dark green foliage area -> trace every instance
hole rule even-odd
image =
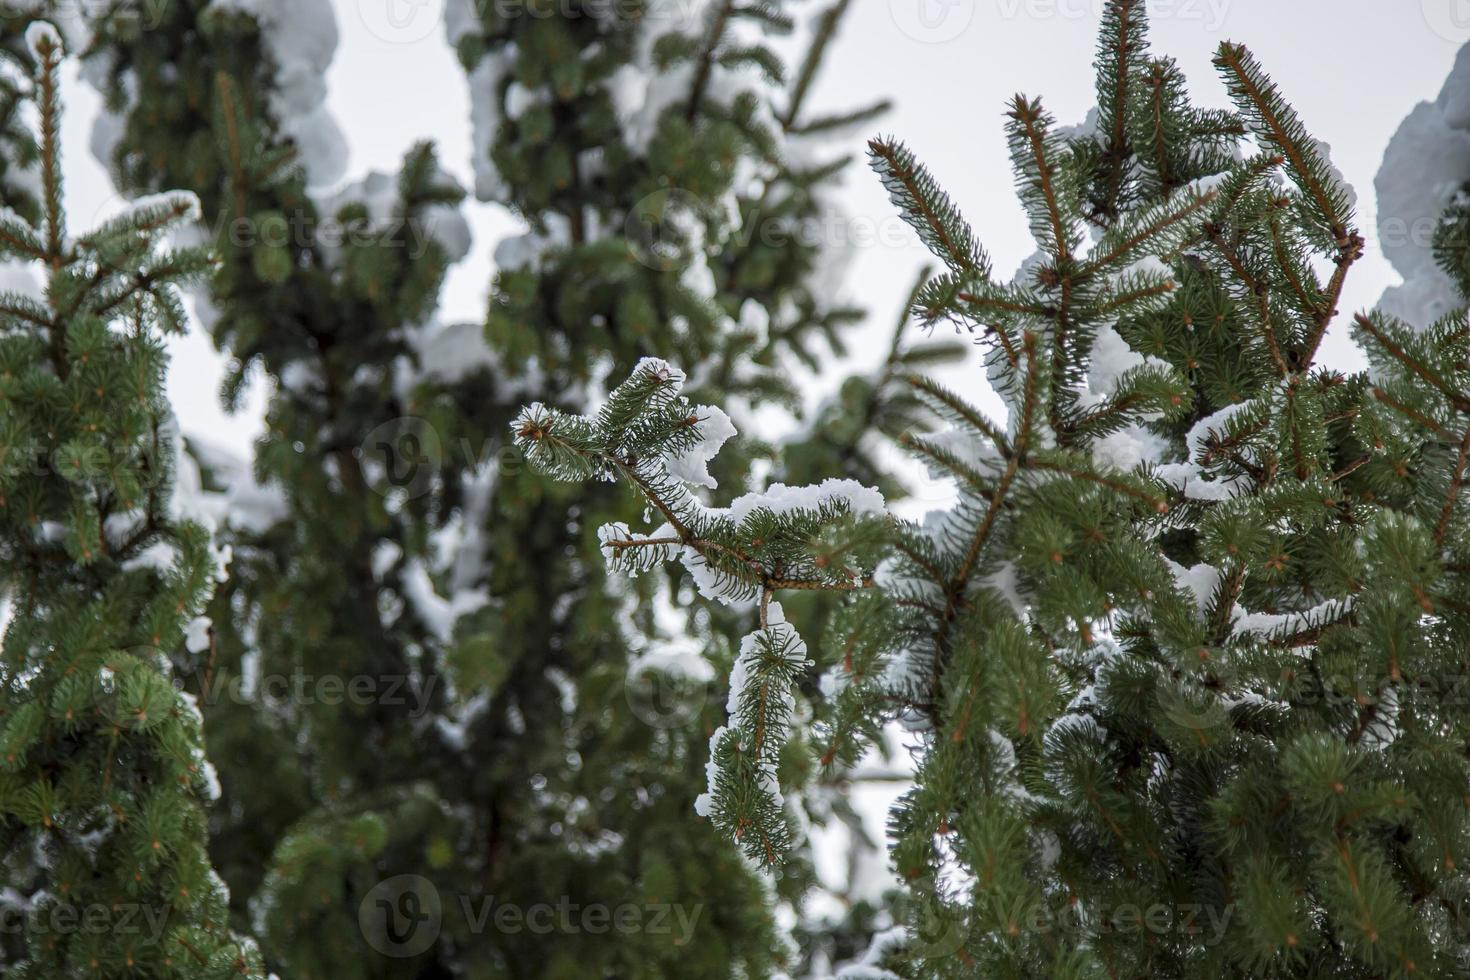
[[[1244,46],[1222,43],[1214,61],[1236,111],[1193,109],[1173,61],[1150,54],[1142,2],[1108,3],[1098,52],[1098,112],[1086,127],[1061,131],[1036,99],[1018,95],[1008,107],[1007,136],[1037,251],[1012,281],[997,280],[977,237],[935,180],[902,144],[875,139],[872,162],[902,213],[947,268],[917,292],[913,312],[923,323],[953,322],[978,334],[1009,417],[1000,425],[933,380],[914,376],[913,390],[951,428],[906,439],[923,464],[954,479],[958,503],[922,526],[889,522],[885,558],[869,588],[829,580],[809,586],[845,595],[810,659],[827,672],[818,691],[796,671],[781,681],[803,699],[778,719],[824,765],[841,770],[894,719],[922,733],[916,782],[891,814],[892,857],[909,891],[909,934],[873,948],[873,962],[906,977],[1455,977],[1470,969],[1464,913],[1469,816],[1465,743],[1467,468],[1470,464],[1469,336],[1463,311],[1431,326],[1360,314],[1351,325],[1373,368],[1351,377],[1316,363],[1351,268],[1363,252],[1348,191],[1291,107]],[[761,637],[787,554],[767,563],[749,550],[775,533],[805,541],[806,558],[873,553],[870,528],[793,510],[767,528],[715,529],[720,549],[751,556],[742,573],[761,587]],[[739,810],[768,784],[760,762],[767,717],[737,710],[717,750],[716,810],[731,837],[772,824],[770,813]],[[540,435],[530,460],[563,480],[585,478],[576,417],[535,408]],[[625,549],[652,548],[687,562],[708,543],[695,523],[671,521],[672,543],[629,533]],[[1458,203],[1435,242],[1442,266],[1463,281]],[[657,509],[666,489],[643,477],[631,480]],[[566,437],[567,458],[539,445]],[[659,426],[646,412],[621,424]]]
[[[164,335],[184,328],[178,288],[210,276],[216,263],[204,249],[161,249],[164,233],[197,217],[197,201],[185,194],[153,199],[75,238],[68,234],[60,174],[59,36],[35,31],[24,63],[34,65],[34,86],[11,92],[39,115],[39,132],[13,161],[34,152],[40,198],[22,213],[0,212],[0,249],[17,268],[44,279],[44,290],[0,293],[0,586],[13,604],[0,661],[0,878],[29,901],[17,909],[8,897],[0,958],[16,977],[106,976],[223,977],[250,973],[261,966],[253,946],[230,936],[224,890],[208,858],[205,807],[213,795],[197,706],[171,683],[168,653],[183,647],[184,631],[205,606],[219,565],[207,529],[179,515],[173,503],[176,426],[163,394]]]
[[[511,82],[534,94],[524,111],[502,110],[489,155],[502,184],[492,196],[531,225],[525,263],[503,262],[491,290],[482,364],[432,365],[433,313],[452,254],[429,230],[462,199],[425,145],[405,157],[390,214],[350,203],[328,212],[273,111],[280,86],[267,32],[250,14],[200,0],[182,0],[145,19],[122,1],[95,11],[89,59],[124,127],[110,164],[129,196],[182,187],[195,192],[219,267],[208,288],[207,327],[234,360],[223,398],[235,404],[252,370],[275,382],[247,493],[268,503],[219,529],[234,558],[208,610],[214,624],[208,664],[174,658],[183,685],[198,696],[223,795],[209,812],[210,856],[229,889],[229,924],[260,939],[267,968],[289,977],[511,976],[542,977],[768,976],[799,961],[778,938],[769,887],[692,807],[704,785],[707,737],[724,719],[721,684],[681,688],[679,677],[628,668],[659,626],[640,599],[663,598],[692,628],[718,678],[733,669],[740,626],[697,610],[679,579],[654,575],[628,589],[586,559],[603,524],[636,518],[641,502],[615,486],[572,487],[531,471],[510,448],[509,424],[527,398],[597,397],[601,377],[655,354],[700,364],[700,397],[797,406],[797,393],[781,364],[792,356],[816,365],[860,314],[813,292],[823,244],[801,228],[820,216],[841,157],[804,170],[785,163],[785,141],[863,122],[882,107],[825,119],[802,108],[847,2],[817,10],[813,39],[791,76],[761,39],[793,29],[779,5],[722,2],[694,23],[597,14],[605,3],[505,18],[489,3],[458,48],[467,69],[492,56],[509,66],[489,98],[504,100]],[[807,447],[866,467],[878,432],[897,434],[903,398],[892,378],[907,353],[896,347],[885,375],[859,389],[866,421],[842,425],[832,412]],[[497,926],[492,909],[562,905],[680,909],[693,928],[537,931]],[[385,884],[407,874],[436,901],[436,942],[397,948],[367,924]],[[613,77],[627,68],[687,80],[686,93],[659,111],[648,139],[630,137],[613,104]],[[738,487],[774,448],[750,439],[716,465],[721,486]],[[206,489],[237,496],[245,476],[198,448]],[[777,882],[777,901],[796,902],[813,883],[804,855]],[[425,594],[479,597],[445,617],[417,598]],[[460,542],[460,558],[441,563],[443,541]],[[737,85],[714,83],[748,67]]]

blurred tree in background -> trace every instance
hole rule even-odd
[[[74,15],[53,8],[108,106],[92,141],[129,197],[184,188],[202,205],[185,244],[217,254],[219,268],[192,306],[231,364],[223,398],[234,405],[253,370],[272,382],[266,432],[248,465],[206,441],[189,440],[187,466],[230,558],[227,576],[170,669],[198,704],[221,795],[209,811],[210,854],[227,888],[232,927],[260,939],[266,967],[286,977],[519,976],[771,976],[811,957],[790,938],[816,880],[805,855],[773,882],[692,812],[740,631],[737,618],[702,609],[687,578],[659,573],[629,585],[584,558],[602,524],[635,519],[642,502],[618,486],[572,487],[529,471],[512,448],[509,424],[527,398],[592,406],[643,356],[677,356],[699,374],[692,390],[744,420],[760,411],[793,417],[803,409],[791,368],[842,353],[842,334],[862,313],[834,302],[842,262],[819,229],[831,226],[843,134],[871,120],[881,105],[824,118],[806,104],[848,2],[813,9],[800,26],[780,3],[563,3],[552,9],[452,4],[449,36],[467,70],[475,113],[477,196],[516,212],[529,230],[501,246],[484,324],[442,323],[434,314],[445,273],[469,248],[459,189],[427,145],[410,150],[400,171],[339,186],[345,147],[322,103],[336,29],[326,0],[179,0],[148,11],[121,0]],[[742,439],[701,482],[750,489],[816,458],[875,473],[881,438],[909,428],[912,397],[894,383],[904,363],[954,358],[960,347],[896,345],[876,376],[853,378],[786,450],[774,440]],[[559,928],[554,937],[501,922],[498,910],[635,906],[636,929]],[[24,168],[36,155],[18,129],[4,165]],[[834,793],[813,788],[810,822],[834,812]],[[820,775],[793,754],[799,783]],[[772,42],[797,52],[789,68]]]

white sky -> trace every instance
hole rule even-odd
[[[877,127],[908,142],[965,211],[1001,272],[1009,272],[1033,249],[1015,198],[1002,130],[1004,102],[1017,91],[1039,96],[1061,123],[1079,122],[1094,102],[1091,64],[1101,0],[856,0],[814,95],[815,108],[843,108],[889,96],[896,107]],[[1315,134],[1332,145],[1334,160],[1358,192],[1360,226],[1369,239],[1369,250],[1348,283],[1343,310],[1370,306],[1396,278],[1376,248],[1372,182],[1388,139],[1415,102],[1436,96],[1460,44],[1470,39],[1470,0],[1156,0],[1150,3],[1154,49],[1179,60],[1200,103],[1225,105],[1224,93],[1209,60],[1221,39],[1247,42]],[[335,0],[342,42],[329,76],[329,101],[352,146],[348,180],[374,169],[394,171],[406,150],[419,139],[435,140],[445,166],[471,186],[467,83],[444,38],[441,0]],[[874,175],[859,163],[849,174],[844,194],[852,222],[833,233],[855,244],[847,297],[869,308],[873,343],[853,343],[857,360],[875,359],[914,275],[929,254],[896,218]],[[242,416],[226,417],[218,407],[219,362],[206,337],[192,335],[177,342],[169,389],[187,430],[244,447],[259,425],[261,384]],[[117,206],[106,175],[85,149],[98,98],[73,82],[65,131],[72,219],[79,226]],[[502,209],[470,202],[475,250],[450,276],[442,315],[449,320],[481,320],[495,242],[516,227]],[[1360,364],[1344,335],[1329,339],[1327,357],[1345,368]],[[984,404],[992,405],[978,371],[953,379]]]

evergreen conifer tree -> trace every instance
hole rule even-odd
[[[0,656],[0,831],[6,923],[0,961],[15,977],[131,976],[210,977],[260,976],[254,945],[230,935],[225,888],[209,863],[205,807],[217,794],[194,699],[173,685],[168,656],[196,629],[222,563],[208,532],[174,496],[177,427],[162,392],[164,334],[184,329],[178,286],[207,277],[215,262],[203,248],[162,249],[164,233],[197,217],[198,201],[187,192],[154,196],[79,237],[68,231],[60,173],[59,34],[40,20],[25,31],[35,85],[9,93],[34,105],[39,117],[39,194],[33,219],[8,209],[0,213],[0,245],[7,259],[44,272],[44,290],[0,295],[0,524],[0,590],[11,613]]]
[[[697,808],[756,861],[777,866],[792,841],[792,769],[779,764],[790,745],[828,766],[849,766],[886,720],[902,719],[918,737],[916,783],[892,813],[892,858],[913,899],[909,927],[880,938],[854,975],[989,977],[1451,977],[1465,973],[1466,761],[1464,745],[1466,470],[1470,457],[1464,310],[1415,326],[1375,313],[1351,321],[1373,371],[1350,377],[1317,362],[1349,273],[1362,251],[1349,188],[1247,48],[1227,41],[1214,57],[1235,112],[1194,109],[1175,62],[1150,52],[1142,2],[1115,0],[1106,6],[1097,60],[1099,109],[1083,128],[1059,129],[1037,99],[1017,95],[1008,108],[1007,134],[1037,253],[1004,281],[939,184],[900,143],[874,140],[872,162],[907,220],[947,267],[914,304],[922,323],[952,322],[977,334],[1009,418],[997,424],[956,393],[920,376],[910,383],[952,428],[909,440],[921,461],[956,480],[959,504],[917,526],[888,518],[875,491],[844,480],[745,495],[716,508],[685,474],[719,449],[715,412],[688,401],[676,365],[645,360],[594,414],[530,405],[513,425],[533,465],[563,479],[619,478],[649,500],[653,528],[609,525],[600,538],[609,566],[630,573],[678,560],[709,596],[746,608],[750,630],[731,678],[727,725],[712,737],[709,790]],[[807,647],[780,600],[814,590],[848,597],[822,649]]]
[[[450,24],[482,119],[479,194],[516,209],[532,232],[502,252],[486,325],[439,324],[432,315],[444,268],[463,253],[452,188],[425,147],[412,152],[397,180],[377,176],[328,198],[315,187],[335,179],[314,79],[331,33],[327,5],[184,1],[147,26],[122,2],[91,19],[90,69],[118,120],[108,159],[129,194],[173,183],[196,190],[223,267],[200,310],[216,341],[236,359],[227,398],[256,364],[277,382],[253,477],[198,445],[208,487],[227,497],[234,572],[213,603],[213,669],[195,676],[223,789],[210,844],[232,891],[235,926],[258,933],[271,966],[291,976],[514,975],[521,976],[768,975],[795,961],[776,930],[768,888],[710,828],[685,818],[704,781],[703,734],[672,726],[641,686],[681,683],[642,636],[655,619],[595,564],[575,560],[603,522],[634,519],[640,503],[613,488],[571,488],[524,470],[505,430],[525,397],[598,399],[604,375],[645,355],[682,352],[699,362],[707,397],[795,402],[777,359],[812,357],[858,315],[815,292],[822,248],[795,232],[827,205],[822,197],[844,160],[797,167],[784,146],[871,116],[812,117],[802,105],[847,2],[819,12],[808,53],[787,85],[763,35],[793,27],[775,4],[567,5],[515,17],[496,4],[451,9]],[[550,950],[543,934],[497,926],[495,909],[559,903],[674,907],[695,918],[693,929],[558,933]],[[402,943],[365,924],[384,884],[437,900],[434,943]],[[369,699],[280,696],[261,680],[370,680]],[[668,585],[647,579],[638,592],[708,631],[718,669],[727,634]],[[741,485],[751,460],[772,450],[752,439],[715,471],[723,485]],[[811,877],[793,864],[778,898],[795,904]],[[874,421],[895,393],[891,369],[869,398]],[[714,717],[699,685],[677,716]],[[850,459],[864,457],[862,429],[847,433]]]

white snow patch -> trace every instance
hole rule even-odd
[[[263,43],[277,70],[277,88],[271,95],[271,105],[284,133],[295,141],[310,184],[314,187],[329,186],[341,178],[347,167],[349,151],[345,136],[326,106],[326,78],[340,38],[331,0],[213,0],[213,8],[237,11],[254,17],[260,26]]]
[[[700,438],[699,443],[679,455],[670,458],[665,462],[669,474],[688,484],[713,489],[717,487],[717,482],[708,471],[709,464],[728,440],[738,434],[728,415],[716,406],[696,406],[693,413],[701,419],[696,428]]]
[[[1374,183],[1378,204],[1378,238],[1384,255],[1403,279],[1403,284],[1387,288],[1379,302],[1379,309],[1421,329],[1465,304],[1453,282],[1434,262],[1431,240],[1446,207],[1470,176],[1470,44],[1462,48],[1435,102],[1421,102],[1404,119],[1390,141]]]

